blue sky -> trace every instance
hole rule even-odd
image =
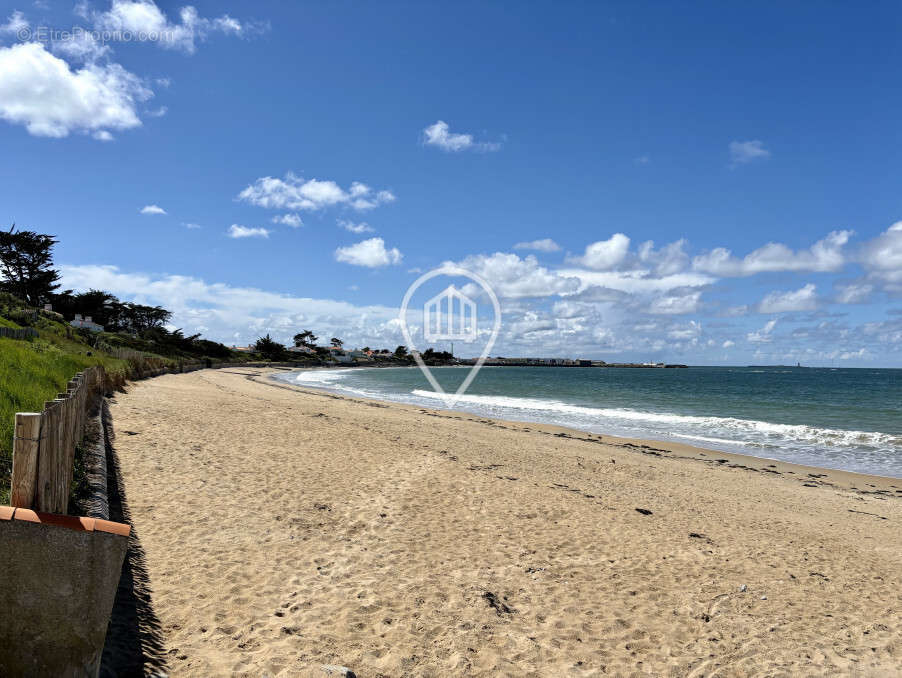
[[[395,316],[404,292],[420,273],[451,261],[485,277],[501,297],[504,322],[495,353],[720,364],[783,362],[853,366],[902,366],[902,225],[898,76],[902,9],[894,3],[872,3],[865,13],[840,4],[808,3],[267,3],[48,2],[0,3],[0,203],[3,219],[60,237],[57,256],[69,288],[102,287],[123,297],[173,308],[175,325],[230,343],[245,344],[267,331],[284,340],[302,327],[355,344],[395,346],[402,338]]]

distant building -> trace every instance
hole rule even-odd
[[[331,357],[337,362],[342,363],[354,363],[353,359],[342,347],[330,346],[326,348],[326,349]]]
[[[242,347],[236,346],[232,346],[230,350],[241,352],[250,353],[255,351],[255,346],[243,346]]]
[[[287,348],[287,351],[294,353],[314,354],[314,351],[312,349],[306,346],[292,346]]]
[[[75,314],[74,320],[70,321],[71,326],[82,329],[87,329],[93,332],[101,332],[105,330],[103,326],[93,322],[91,316],[85,316],[84,318],[79,314]]]

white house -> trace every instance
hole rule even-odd
[[[77,328],[87,329],[93,332],[101,332],[105,330],[103,326],[93,322],[91,316],[85,316],[84,318],[79,314],[75,314],[74,320],[70,321],[70,325]]]

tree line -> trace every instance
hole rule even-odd
[[[90,318],[107,332],[129,334],[163,353],[173,352],[224,358],[231,356],[231,350],[219,343],[203,339],[198,334],[187,336],[180,329],[170,330],[166,327],[173,314],[165,308],[121,301],[113,294],[95,289],[77,293],[72,290],[60,290],[60,273],[53,265],[53,250],[58,241],[55,236],[16,228],[15,224],[7,231],[0,231],[0,292],[5,292],[23,301],[27,306],[40,307],[47,303],[66,320],[72,320],[77,315]]]
[[[90,318],[107,332],[130,335],[166,352],[179,352],[226,358],[232,355],[232,350],[220,343],[202,339],[199,334],[185,336],[181,329],[166,329],[173,313],[160,306],[151,306],[122,301],[109,292],[92,288],[86,292],[60,291],[60,274],[53,264],[53,248],[58,242],[55,236],[16,228],[14,223],[8,231],[0,231],[0,291],[9,293],[31,306],[40,307],[47,303],[66,320],[72,320],[77,315]],[[253,349],[267,360],[283,360],[291,355],[284,345],[274,340],[267,334],[256,341]],[[328,358],[330,348],[317,345],[318,337],[310,330],[303,330],[293,336],[294,346],[309,348],[318,359]],[[384,348],[375,352],[378,358],[409,363],[413,360],[406,347],[401,344],[392,352]],[[421,354],[424,361],[430,364],[452,361],[454,355],[429,348]],[[338,337],[330,337],[329,347],[341,349],[345,342]]]

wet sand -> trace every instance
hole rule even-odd
[[[123,483],[135,531],[146,558],[153,613],[159,621],[160,659],[169,675],[326,676],[322,664],[347,665],[359,676],[902,676],[902,480],[811,468],[672,444],[600,436],[556,427],[485,419],[473,415],[361,400],[271,382],[260,369],[229,369],[168,376],[132,384],[111,406]]]

